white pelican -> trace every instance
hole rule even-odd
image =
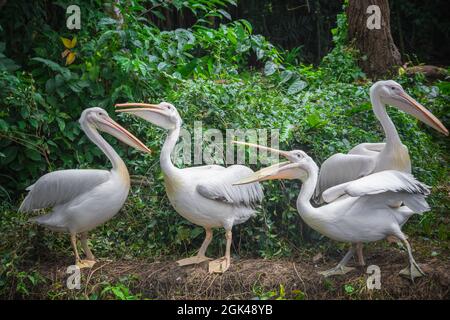
[[[408,251],[410,267],[401,271],[401,274],[410,276],[412,280],[424,274],[413,258],[412,251],[406,236],[401,230],[401,226],[415,213],[427,212],[430,208],[424,198],[429,194],[428,187],[416,180],[411,174],[393,170],[381,171],[350,182],[344,183],[326,190],[322,195],[328,204],[317,208],[312,206],[310,202],[315,190],[318,177],[318,168],[314,161],[303,151],[296,150],[288,152],[262,147],[277,152],[289,160],[263,169],[234,184],[252,183],[259,181],[278,179],[299,179],[303,182],[297,201],[297,210],[304,221],[312,228],[324,235],[334,240],[353,243],[350,250],[336,267],[320,273],[326,276],[348,273],[352,268],[346,268],[347,261],[354,255],[358,243],[377,241],[393,235],[404,243]],[[406,205],[399,207],[393,207],[387,204],[391,201],[401,201]],[[253,144],[242,143],[248,145],[257,146]]]
[[[374,114],[382,125],[386,138],[386,143],[363,143],[356,146],[350,150],[348,154],[338,153],[325,160],[321,166],[317,185],[314,197],[315,201],[319,203],[323,202],[322,192],[331,187],[363,177],[373,173],[385,170],[396,170],[408,173],[411,173],[411,163],[407,147],[403,145],[396,129],[392,121],[389,117],[386,111],[386,104],[392,105],[405,112],[411,115],[445,135],[448,135],[448,131],[442,123],[429,111],[404,91],[400,84],[392,80],[375,82],[370,89],[370,97]],[[356,248],[360,262],[363,264],[362,244],[357,244]],[[401,202],[393,202],[389,203],[393,206],[400,206]]]
[[[150,153],[149,149],[133,135],[110,118],[105,110],[98,108],[88,108],[83,111],[79,120],[80,126],[90,140],[98,146],[108,158],[112,165],[112,170],[93,170],[89,169],[71,170],[62,170],[48,173],[41,177],[32,185],[27,188],[29,192],[19,208],[22,213],[40,209],[52,208],[50,213],[32,219],[30,220],[55,231],[70,233],[72,246],[74,251],[77,266],[81,268],[94,266],[95,258],[88,246],[87,239],[87,232],[109,220],[121,209],[127,197],[130,186],[129,174],[125,164],[121,158],[99,133],[98,130],[109,133],[123,142],[143,152]],[[81,244],[88,260],[81,260],[77,248],[77,234],[81,234]]]
[[[448,135],[448,131],[442,123],[429,111],[405,92],[400,84],[392,80],[386,81],[379,81],[372,85],[370,89],[370,97],[374,114],[380,122],[383,128],[386,138],[386,143],[363,143],[356,146],[346,154],[338,153],[325,160],[321,166],[315,196],[319,198],[323,191],[331,187],[366,176],[373,173],[385,170],[396,170],[404,172],[411,173],[411,163],[407,147],[403,145],[396,129],[392,121],[387,114],[385,105],[387,104],[395,106],[401,110],[411,115],[445,135]]]
[[[255,208],[261,201],[263,197],[262,189],[259,183],[255,183],[244,186],[233,186],[232,182],[243,176],[253,173],[250,168],[239,165],[234,165],[226,168],[218,165],[211,165],[181,169],[175,167],[171,160],[171,154],[179,137],[182,120],[176,108],[170,103],[162,102],[157,105],[141,103],[131,103],[117,104],[116,107],[138,107],[140,108],[121,109],[116,111],[132,114],[141,118],[169,131],[160,155],[160,164],[164,176],[166,192],[173,207],[180,215],[191,222],[204,228],[206,232],[206,237],[196,256],[177,261],[179,266],[197,264],[209,260],[205,254],[213,235],[213,228],[223,227],[226,231],[226,246],[225,257],[209,262],[209,272],[221,273],[226,271],[231,264],[230,252],[232,240],[232,226],[246,221],[255,214]]]

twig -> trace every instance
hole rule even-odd
[[[97,271],[101,269],[105,266],[113,262],[111,261],[109,261],[103,264],[99,267],[90,272],[87,279],[85,286],[85,296],[87,296],[87,291],[88,285],[93,274]]]
[[[209,285],[204,291],[205,295],[206,294],[208,290],[212,285],[219,275],[216,275]]]
[[[299,274],[296,268],[295,263],[294,261],[293,263],[293,267],[296,274],[299,279],[302,282],[303,286],[303,290],[305,294],[306,288],[306,287],[303,279],[302,278]]]

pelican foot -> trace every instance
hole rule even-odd
[[[223,258],[220,258],[210,262],[209,265],[209,273],[223,273],[229,269],[230,263],[225,257],[221,257]]]
[[[77,261],[76,264],[80,269],[85,268],[91,268],[95,265],[96,261],[94,260],[79,260],[81,261]]]
[[[193,257],[187,258],[179,260],[176,262],[178,266],[183,266],[195,264],[199,264],[203,262],[211,260],[212,259],[205,256],[195,256]]]
[[[333,268],[325,271],[318,272],[318,274],[325,276],[323,277],[328,277],[336,275],[343,275],[354,270],[356,268],[351,267],[341,266],[337,266]]]
[[[425,274],[416,263],[411,263],[410,266],[403,269],[399,272],[399,275],[411,279],[412,282],[414,282],[414,279],[417,278],[424,276],[425,276]]]

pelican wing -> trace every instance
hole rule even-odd
[[[358,179],[372,173],[375,167],[375,159],[370,156],[364,155],[346,154],[338,153],[327,159],[321,166],[317,186],[315,192],[316,198],[320,197],[323,191],[340,184]]]
[[[386,143],[361,143],[353,148],[347,153],[349,154],[364,155],[372,156],[377,155],[385,148]]]
[[[29,192],[19,208],[20,212],[28,212],[34,210],[52,207],[58,205],[64,204],[84,193],[88,192],[97,186],[107,181],[110,176],[110,172],[105,170],[90,170],[92,169],[78,170],[64,170],[56,171],[46,174],[38,179],[35,183],[27,188]]]
[[[212,200],[219,201],[235,205],[239,205],[253,208],[262,202],[263,196],[263,192],[259,183],[257,182],[244,185],[233,185],[233,183],[243,177],[250,176],[253,172],[250,168],[239,165],[234,165],[222,170],[220,170],[210,174],[207,181],[198,184],[196,188],[197,192],[204,197]]]
[[[427,211],[429,207],[424,198],[430,193],[429,187],[414,178],[411,174],[393,170],[386,170],[363,177],[359,179],[330,188],[324,191],[322,197],[327,202],[331,202],[343,195],[348,195],[352,197],[372,196],[379,195],[374,199],[382,205],[384,205],[391,200],[396,200],[404,202],[406,206],[416,212],[422,212]]]

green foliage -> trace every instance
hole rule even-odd
[[[339,14],[337,27],[333,32],[335,48],[324,59],[319,67],[298,64],[299,49],[286,52],[277,49],[262,36],[253,34],[253,28],[247,20],[229,21],[224,5],[233,1],[132,1],[121,9],[123,24],[112,18],[96,0],[81,8],[86,25],[77,33],[76,60],[69,66],[64,66],[60,36],[72,38],[73,34],[60,30],[42,17],[42,6],[33,18],[33,27],[40,31],[26,47],[18,47],[11,38],[0,39],[0,193],[2,218],[0,225],[0,296],[26,297],[32,288],[45,280],[30,267],[37,261],[56,258],[71,261],[70,243],[65,235],[57,235],[27,223],[29,215],[15,212],[27,186],[47,171],[69,168],[104,168],[109,165],[103,155],[81,132],[77,120],[83,108],[101,106],[114,118],[113,104],[125,101],[169,101],[177,107],[184,121],[184,127],[192,132],[194,121],[202,121],[203,128],[227,129],[252,128],[280,129],[280,147],[285,150],[302,149],[309,153],[319,164],[335,152],[346,152],[360,142],[381,142],[384,137],[371,109],[368,94],[370,83],[355,63],[355,52],[346,41],[346,15]],[[155,259],[162,255],[185,256],[194,252],[203,241],[204,231],[179,216],[170,205],[164,189],[157,156],[164,137],[161,130],[143,121],[123,115],[118,120],[156,152],[151,156],[145,156],[120,144],[116,140],[107,138],[127,163],[130,173],[146,176],[150,186],[133,186],[131,194],[119,215],[93,232],[90,241],[97,255],[125,259]],[[295,256],[302,247],[325,242],[321,236],[303,224],[294,206],[299,190],[298,181],[264,183],[266,200],[255,218],[234,228],[236,254],[264,257]],[[407,232],[444,241],[448,241],[448,147],[438,135],[404,113],[388,110],[403,140],[409,148],[415,176],[434,188],[429,203],[434,210],[420,217],[414,217],[407,226]],[[450,84],[445,80],[430,85],[421,76],[411,79],[400,75],[397,81],[447,125],[449,120]],[[164,21],[163,10],[190,10],[197,18],[190,28],[166,30],[158,26]],[[128,280],[112,284],[108,283],[91,299],[132,299],[140,297],[129,292]],[[269,293],[254,291],[261,298],[305,298],[302,292],[285,293],[281,285],[278,291]],[[217,231],[208,253],[217,257],[223,253],[225,242],[223,231]],[[13,28],[10,19],[3,15],[0,24],[31,39],[30,30],[19,25]],[[4,10],[28,10],[25,1],[18,1]],[[217,23],[222,17],[226,23],[215,26],[210,17]],[[330,282],[330,290],[336,290]]]
[[[287,299],[296,300],[304,300],[305,298],[305,293],[300,290],[296,289],[291,291],[290,293],[286,292],[285,288],[283,284],[280,284],[278,290],[264,291],[259,287],[258,286],[254,287],[253,292],[258,300],[289,300]]]
[[[171,31],[162,31],[138,16],[145,10],[136,0],[135,5],[121,7],[124,20],[122,27],[117,29],[118,22],[105,14],[93,3],[95,10],[81,12],[87,24],[78,35],[79,48],[75,48],[77,56],[76,63],[68,67],[63,67],[60,54],[63,49],[59,34],[44,23],[44,30],[33,48],[35,56],[28,59],[26,68],[33,72],[10,73],[16,68],[12,61],[0,54],[0,82],[4,90],[0,93],[3,107],[1,113],[0,130],[2,151],[0,162],[2,170],[7,172],[2,178],[2,193],[24,189],[40,173],[57,168],[82,167],[93,162],[104,163],[101,153],[90,144],[79,129],[77,119],[84,108],[98,106],[111,111],[115,101],[159,99],[165,90],[174,89],[178,82],[188,78],[220,79],[246,68],[250,54],[255,54],[260,60],[278,62],[280,57],[276,49],[261,36],[252,35],[252,26],[245,20],[235,21],[215,29],[206,27],[203,19],[205,14],[213,15],[212,10],[233,1],[173,2],[174,7],[187,6],[201,17],[192,29],[178,29]],[[4,43],[0,43],[0,52],[5,48]],[[135,152],[130,150],[127,155]]]
[[[358,56],[358,52],[351,43],[348,42],[347,35],[348,28],[347,21],[347,17],[345,13],[345,8],[349,5],[345,1],[343,7],[343,12],[337,15],[337,26],[331,30],[333,37],[334,48],[323,58],[321,66],[324,70],[324,73],[328,81],[333,81],[350,83],[364,77],[365,75],[356,63],[356,59]]]
[[[125,300],[137,300],[141,299],[141,295],[139,294],[135,295],[131,294],[130,289],[123,283],[124,279],[120,279],[119,283],[113,285],[108,283],[107,283],[101,291],[98,297],[95,294],[90,297],[91,300],[95,300],[98,298],[104,299]]]
[[[17,294],[24,296],[29,296],[30,292],[29,293],[30,288],[38,286],[46,282],[45,278],[42,275],[35,271],[28,272],[24,271],[22,271],[17,274],[17,281],[16,288]]]
[[[344,287],[345,293],[349,295],[351,295],[355,292],[355,288],[351,285],[350,284],[346,284]]]

